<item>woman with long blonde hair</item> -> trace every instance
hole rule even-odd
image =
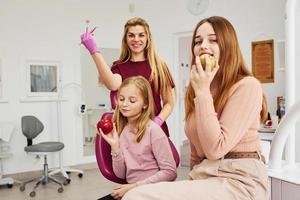
[[[127,180],[128,184],[120,185],[110,194],[98,200],[118,199],[122,198],[125,193],[135,187],[140,185],[165,181],[172,181],[176,179],[177,175],[176,170],[176,165],[172,153],[167,136],[164,134],[162,129],[155,123],[152,120],[154,116],[153,107],[154,104],[150,85],[146,79],[141,76],[129,78],[123,81],[118,91],[117,98],[117,104],[113,119],[114,123],[113,132],[106,135],[99,129],[101,136],[110,144],[111,148],[112,161],[113,170],[117,177]]]
[[[122,200],[132,200],[136,199],[143,200],[190,200],[199,199],[212,200],[216,199],[229,200],[237,199],[242,200],[268,200],[268,177],[261,153],[258,129],[267,116],[266,103],[260,82],[253,76],[246,66],[241,53],[235,31],[231,23],[223,17],[214,16],[202,20],[198,23],[193,33],[192,50],[193,54],[189,85],[186,92],[185,103],[186,118],[185,131],[190,143],[191,151],[189,180],[170,183],[160,183],[149,186],[141,186],[127,193]],[[204,58],[201,63],[200,56]]]
[[[174,88],[175,86],[167,65],[159,56],[155,50],[152,35],[148,24],[143,18],[133,18],[128,20],[124,26],[124,32],[121,45],[121,50],[119,59],[115,61],[111,69],[108,65],[107,65],[93,38],[93,33],[87,30],[86,32],[81,35],[81,42],[89,51],[96,65],[99,74],[100,80],[110,91],[116,91],[112,93],[113,99],[123,80],[130,77],[140,75],[147,79],[151,85],[151,87],[154,99],[154,108],[155,116],[154,121],[161,126],[167,136],[169,136],[168,128],[165,121],[172,112],[174,105]]]

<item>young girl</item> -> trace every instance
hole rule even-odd
[[[140,76],[125,79],[119,89],[117,97],[117,106],[113,117],[114,125],[114,129],[110,134],[106,135],[99,129],[101,135],[110,145],[113,164],[113,171],[119,178],[126,179],[129,184],[121,185],[109,196],[104,197],[109,198],[120,199],[129,190],[139,185],[164,181],[172,181],[176,179],[177,175],[176,170],[176,165],[171,150],[167,136],[163,133],[162,128],[152,121],[154,115],[153,110],[153,100],[150,85],[146,79]]]
[[[112,68],[110,69],[95,42],[92,31],[87,31],[81,35],[81,42],[87,49],[90,53],[96,65],[99,75],[99,81],[103,83],[110,91],[117,91],[121,85],[122,81],[130,77],[141,75],[150,82],[154,102],[154,112],[155,116],[153,120],[159,125],[161,126],[167,136],[169,136],[169,133],[167,125],[165,121],[172,112],[174,105],[174,88],[175,86],[171,75],[166,64],[159,56],[155,50],[152,35],[148,24],[143,18],[132,18],[126,22],[122,39],[120,56],[118,60],[114,62]],[[116,95],[116,92],[111,93]]]

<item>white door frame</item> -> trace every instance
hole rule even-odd
[[[174,114],[174,122],[175,120],[174,126],[170,127],[171,129],[172,127],[172,132],[177,133],[174,136],[173,140],[178,150],[182,143],[186,138],[184,131],[184,121],[183,123],[184,115],[184,105],[180,97],[179,85],[182,84],[180,77],[181,77],[178,69],[179,69],[180,65],[179,44],[179,39],[183,37],[192,36],[192,31],[186,31],[184,32],[178,32],[173,34],[173,63],[174,69],[173,71],[174,79],[176,87],[176,104],[174,107],[173,116]],[[191,49],[186,49],[189,50]]]

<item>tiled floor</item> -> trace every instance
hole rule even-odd
[[[79,178],[75,173],[70,174],[71,181],[70,185],[64,186],[64,193],[57,193],[58,185],[52,183],[45,185],[40,185],[36,192],[36,196],[32,199],[29,195],[35,183],[26,184],[26,190],[22,192],[19,189],[19,185],[16,184],[10,189],[5,186],[0,186],[0,200],[29,200],[33,199],[37,200],[94,200],[111,192],[115,184],[105,179],[100,173],[98,169],[90,169],[88,170],[84,170],[84,174],[82,178]],[[178,167],[178,176],[177,180],[187,179],[188,168],[184,167]]]

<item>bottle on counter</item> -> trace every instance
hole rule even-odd
[[[278,106],[276,113],[278,117],[278,124],[279,124],[281,120],[285,113],[285,101],[284,97],[280,97],[279,99]]]

